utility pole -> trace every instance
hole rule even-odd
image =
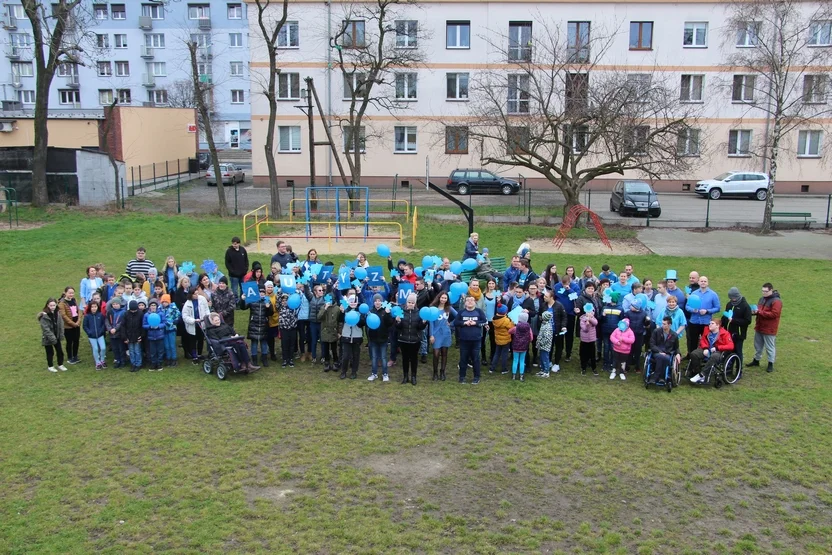
[[[306,106],[298,106],[306,114],[308,121],[309,151],[310,173],[310,177],[309,182],[310,186],[314,187],[316,183],[315,143],[314,134],[314,117],[312,99],[312,92],[311,77],[305,78],[306,88],[302,89],[301,93],[306,100]]]

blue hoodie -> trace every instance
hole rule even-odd
[[[555,288],[555,294],[558,301],[562,304],[568,315],[574,315],[574,301],[569,299],[569,295],[573,293],[580,296],[580,292],[571,285],[565,289],[561,283],[560,285]]]
[[[151,327],[148,321],[149,316],[154,313],[146,311],[143,318],[142,326],[147,332],[147,336],[148,340],[160,340],[164,339],[166,321],[163,313],[159,312],[158,308],[156,313],[160,318],[160,325]]]

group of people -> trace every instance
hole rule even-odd
[[[427,255],[420,266],[401,258],[394,264],[388,249],[381,244],[376,252],[387,257],[387,272],[374,271],[363,252],[336,267],[333,262],[320,262],[314,248],[301,261],[284,241],[279,241],[267,274],[259,261],[252,262],[237,236],[225,252],[225,276],[213,261],[204,261],[199,273],[191,262],[179,263],[170,255],[159,270],[140,247],[120,277],[107,272],[101,264],[89,267],[77,293],[68,285],[59,299],[49,298],[39,316],[49,372],[65,371],[64,361],[77,365],[81,328],[89,339],[96,368],[106,369],[108,342],[114,366],[157,371],[177,364],[177,336],[185,359],[200,363],[206,337],[222,350],[227,350],[239,371],[252,372],[277,360],[278,339],[282,367],[294,367],[296,360],[322,364],[324,372],[336,372],[341,379],[357,379],[365,340],[370,360],[368,381],[389,381],[389,370],[402,360],[402,383],[417,384],[418,365],[432,355],[432,380],[446,381],[449,348],[459,347],[458,382],[466,383],[468,367],[473,370],[473,384],[479,383],[483,363],[491,373],[509,374],[521,382],[534,366],[537,377],[547,378],[571,360],[576,337],[581,374],[607,372],[610,379],[626,379],[628,372],[641,372],[642,352],[651,351],[658,365],[689,358],[691,383],[701,382],[708,366],[718,363],[727,351],[742,353],[749,326],[756,317],[753,360],[746,366],[759,366],[765,350],[769,372],[774,370],[776,338],[782,306],[779,294],[770,283],[764,283],[759,303],[751,306],[736,286],[729,289],[724,307],[706,277],[690,271],[687,285],[680,289],[676,270],[668,270],[662,280],[638,279],[629,263],[618,274],[605,264],[597,276],[589,265],[579,273],[570,265],[559,275],[557,266],[549,263],[539,275],[533,271],[528,243],[520,246],[504,273],[493,269],[487,248],[480,249],[478,233],[470,235],[460,262]],[[233,327],[237,310],[248,311],[247,344]],[[470,270],[463,282],[462,261]],[[679,343],[686,342],[684,357]]]

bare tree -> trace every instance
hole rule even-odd
[[[474,75],[469,82],[453,82],[458,92],[471,93],[469,116],[458,126],[444,128],[447,151],[467,151],[470,143],[478,147],[482,163],[528,169],[539,173],[564,194],[567,211],[579,202],[579,192],[593,179],[633,172],[649,178],[657,178],[688,170],[697,159],[699,141],[692,109],[680,103],[678,90],[664,82],[660,72],[626,73],[607,67],[598,67],[612,44],[614,33],[604,34],[603,29],[583,27],[578,23],[569,23],[566,31],[558,24],[546,21],[534,21],[535,37],[531,38],[531,30],[510,36],[489,33],[491,46],[510,65],[505,69],[486,70]]]
[[[281,208],[279,190],[277,179],[277,167],[274,154],[274,136],[276,127],[277,105],[277,81],[280,70],[277,66],[279,36],[286,22],[288,10],[288,0],[273,3],[275,5],[282,4],[279,19],[274,16],[274,10],[269,9],[272,5],[271,0],[254,0],[257,11],[257,21],[269,58],[269,68],[268,81],[263,90],[264,95],[269,103],[269,117],[264,148],[269,173],[271,213],[277,215],[281,214]]]
[[[195,94],[193,84],[191,79],[181,79],[173,82],[167,89],[169,106],[175,108],[190,108],[194,109],[198,108]],[[217,108],[216,97],[211,89],[209,94],[204,95],[207,106],[210,117],[217,112]],[[197,110],[197,124],[199,129],[204,135],[205,129],[205,120],[204,122],[201,115]],[[212,119],[211,123],[213,134],[219,133],[220,127],[218,123]]]
[[[84,20],[80,5],[81,0],[55,0],[51,3],[34,0],[22,0],[23,9],[32,26],[33,33],[36,82],[34,121],[34,143],[32,169],[32,206],[44,206],[48,204],[48,194],[46,176],[46,169],[48,146],[48,124],[49,94],[52,81],[57,68],[64,63],[79,63],[83,50],[80,39],[83,35]]]
[[[830,106],[830,65],[832,53],[829,48],[816,48],[832,44],[832,3],[827,0],[809,3],[796,0],[745,0],[732,2],[728,9],[728,16],[724,30],[724,46],[735,51],[727,57],[725,64],[737,73],[725,86],[731,88],[732,102],[745,104],[744,117],[757,113],[764,115],[768,121],[766,132],[758,143],[762,155],[767,159],[769,183],[762,227],[763,234],[770,232],[779,157],[789,134],[800,127],[809,126],[818,129],[824,126],[822,118],[828,118],[832,110]],[[811,140],[804,135],[804,141]]]
[[[115,199],[115,210],[121,210],[121,194],[119,170],[117,162],[112,150],[110,143],[114,120],[112,113],[118,104],[118,98],[114,97],[111,103],[105,110],[105,118],[99,128],[99,134],[102,148],[106,153],[114,173]]]

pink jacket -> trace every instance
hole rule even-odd
[[[617,327],[610,336],[612,346],[614,351],[624,354],[629,354],[631,350],[631,346],[635,341],[635,337],[633,331],[628,327],[626,331],[622,332]]]
[[[596,331],[598,323],[597,319],[593,316],[589,316],[588,314],[585,314],[580,317],[580,341],[586,343],[594,343],[597,339],[597,335]]]

